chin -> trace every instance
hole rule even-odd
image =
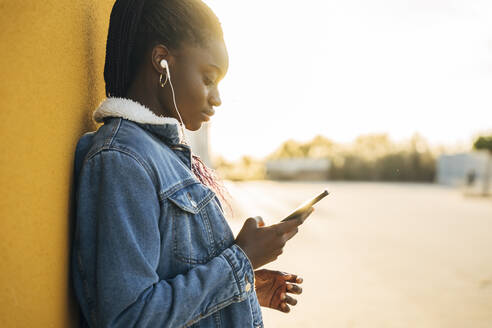
[[[185,127],[189,130],[192,131],[196,131],[200,129],[202,125],[202,122],[194,122],[190,125]]]

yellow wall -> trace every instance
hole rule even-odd
[[[106,35],[113,0],[0,0],[0,183],[0,327],[75,327],[76,315],[73,299],[70,294],[68,273],[70,192],[74,147],[81,134],[95,128],[90,118],[90,113],[104,97],[103,73]]]

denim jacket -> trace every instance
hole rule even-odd
[[[196,178],[191,171],[191,148],[181,143],[182,137],[177,120],[155,116],[149,109],[134,101],[122,98],[107,98],[94,113],[94,120],[105,123],[95,132],[87,133],[79,139],[75,154],[75,228],[71,258],[73,287],[81,310],[81,327],[263,327],[261,312],[254,286],[254,274],[251,263],[245,254],[234,242],[234,238],[215,193]]]

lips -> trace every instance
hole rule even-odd
[[[202,114],[205,121],[209,121],[211,116],[213,116],[215,114],[215,110],[214,109],[210,109],[208,110],[202,111]]]
[[[215,114],[215,110],[212,108],[205,110],[204,113],[209,116],[213,116]]]

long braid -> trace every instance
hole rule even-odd
[[[201,158],[194,154],[192,154],[192,170],[195,176],[199,179],[201,183],[211,188],[218,196],[221,203],[227,206],[224,212],[231,215],[231,217],[234,215],[230,200],[233,199],[224,184],[222,180],[213,169],[209,168],[201,159]]]
[[[145,0],[117,0],[115,3],[111,12],[106,49],[106,57],[104,71],[104,77],[106,84],[106,96],[119,97],[124,97],[133,77],[132,72],[128,70],[132,68],[134,72],[135,68],[130,65],[130,58],[136,41],[136,37],[143,10],[145,5]]]

